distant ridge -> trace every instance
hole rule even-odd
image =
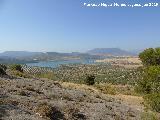
[[[44,54],[41,52],[35,52],[21,51],[6,51],[2,53],[0,53],[0,56],[4,56],[14,58],[25,57],[37,55]]]
[[[97,48],[93,49],[86,52],[93,55],[105,55],[108,56],[106,55],[111,56],[134,56],[137,54],[127,51],[123,50],[119,48]]]
[[[29,62],[46,61],[51,61],[64,60],[81,59],[100,59],[100,56],[95,55],[91,55],[87,53],[81,53],[77,52],[67,53],[51,52],[44,52],[46,53],[40,52],[36,52],[20,51],[5,51],[7,52],[0,53],[0,63],[5,62],[3,61],[7,61],[7,63],[9,63],[17,61],[24,62]]]
[[[8,63],[15,62],[22,63],[29,62],[46,61],[63,60],[80,59],[102,59],[107,57],[122,56],[136,56],[139,54],[136,54],[137,52],[138,51],[134,52],[135,51],[131,52],[127,51],[117,48],[96,48],[94,49],[93,49],[84,53],[76,52],[68,53],[50,52],[44,52],[46,53],[41,52],[37,52],[19,51],[8,51],[1,53],[0,54],[0,63]]]

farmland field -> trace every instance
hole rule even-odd
[[[29,74],[34,74],[38,75],[43,74],[46,69],[46,73],[48,73],[52,74],[52,79],[55,80],[67,82],[82,83],[83,83],[86,78],[87,75],[94,75],[95,77],[95,82],[98,83],[106,83],[119,84],[123,84],[121,85],[127,84],[134,85],[136,81],[140,79],[141,75],[141,71],[137,68],[127,68],[120,66],[116,66],[109,64],[105,64],[106,63],[102,64],[89,64],[91,65],[81,64],[63,65],[62,65],[59,67],[55,68],[31,67],[26,67],[25,65],[24,69],[26,72],[30,72],[31,73]],[[31,72],[29,71],[33,71]]]

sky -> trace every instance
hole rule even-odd
[[[90,7],[84,6],[84,3],[108,3],[106,4],[115,3],[124,3],[128,4],[156,2],[160,2],[159,0],[131,0],[111,0],[0,0],[0,52],[7,51],[40,51],[73,52],[84,52],[91,49],[96,48],[121,48],[127,50],[133,50],[142,49],[150,47],[160,47],[160,7],[134,8],[128,7],[124,8],[118,7],[111,7],[107,8],[103,7]]]

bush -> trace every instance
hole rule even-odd
[[[150,93],[152,88],[151,87],[151,82],[147,81],[149,80],[143,79],[145,80],[140,80],[135,87],[135,91],[139,93],[145,94],[149,94]]]
[[[139,54],[139,57],[144,65],[150,66],[151,65],[160,65],[160,48],[154,48],[156,49],[152,48],[150,48],[145,50]]]
[[[145,103],[146,106],[157,112],[160,112],[160,93],[151,93],[153,94],[149,94],[144,97]]]
[[[7,70],[7,66],[3,64],[0,64],[0,68],[2,68],[5,72]]]
[[[19,64],[14,64],[10,66],[10,69],[13,70],[21,72],[23,72],[22,66]]]
[[[144,97],[145,105],[153,110],[157,112],[160,112],[160,48],[154,48],[156,49],[150,48],[148,49],[147,49],[141,53],[140,54],[139,56],[146,68],[144,70],[143,79],[139,81],[136,87],[136,90],[139,92],[147,94]]]
[[[6,71],[2,68],[0,66],[0,75],[6,75]]]
[[[150,66],[148,67],[144,70],[143,79],[137,82],[136,91],[142,93],[148,94],[152,93],[156,93],[160,91],[160,86],[159,88],[160,84],[160,66]]]
[[[25,73],[15,70],[14,70],[10,72],[11,75],[19,77],[27,78],[31,78],[31,76]]]
[[[6,71],[7,67],[6,65],[0,64],[0,75],[6,75]]]
[[[85,80],[85,84],[90,85],[94,85],[95,83],[95,76],[93,75],[87,75]]]

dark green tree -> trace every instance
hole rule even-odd
[[[145,50],[139,54],[139,57],[144,65],[148,66],[155,65],[160,65],[160,48],[154,48],[156,49],[153,48],[149,48]]]
[[[139,54],[139,58],[140,58],[144,66],[143,73],[143,79],[138,82],[137,85],[136,90],[139,92],[144,94],[145,95],[144,99],[145,103],[145,105],[151,108],[151,109],[157,111],[155,112],[160,112],[160,48],[150,48],[143,51],[143,52]]]
[[[138,82],[136,89],[138,92],[143,93],[149,94],[152,93],[158,93],[160,90],[160,66],[149,66],[145,68],[144,71],[143,75],[143,79],[139,81]]]
[[[87,75],[85,80],[85,84],[90,85],[94,85],[95,83],[95,76],[93,75]]]

